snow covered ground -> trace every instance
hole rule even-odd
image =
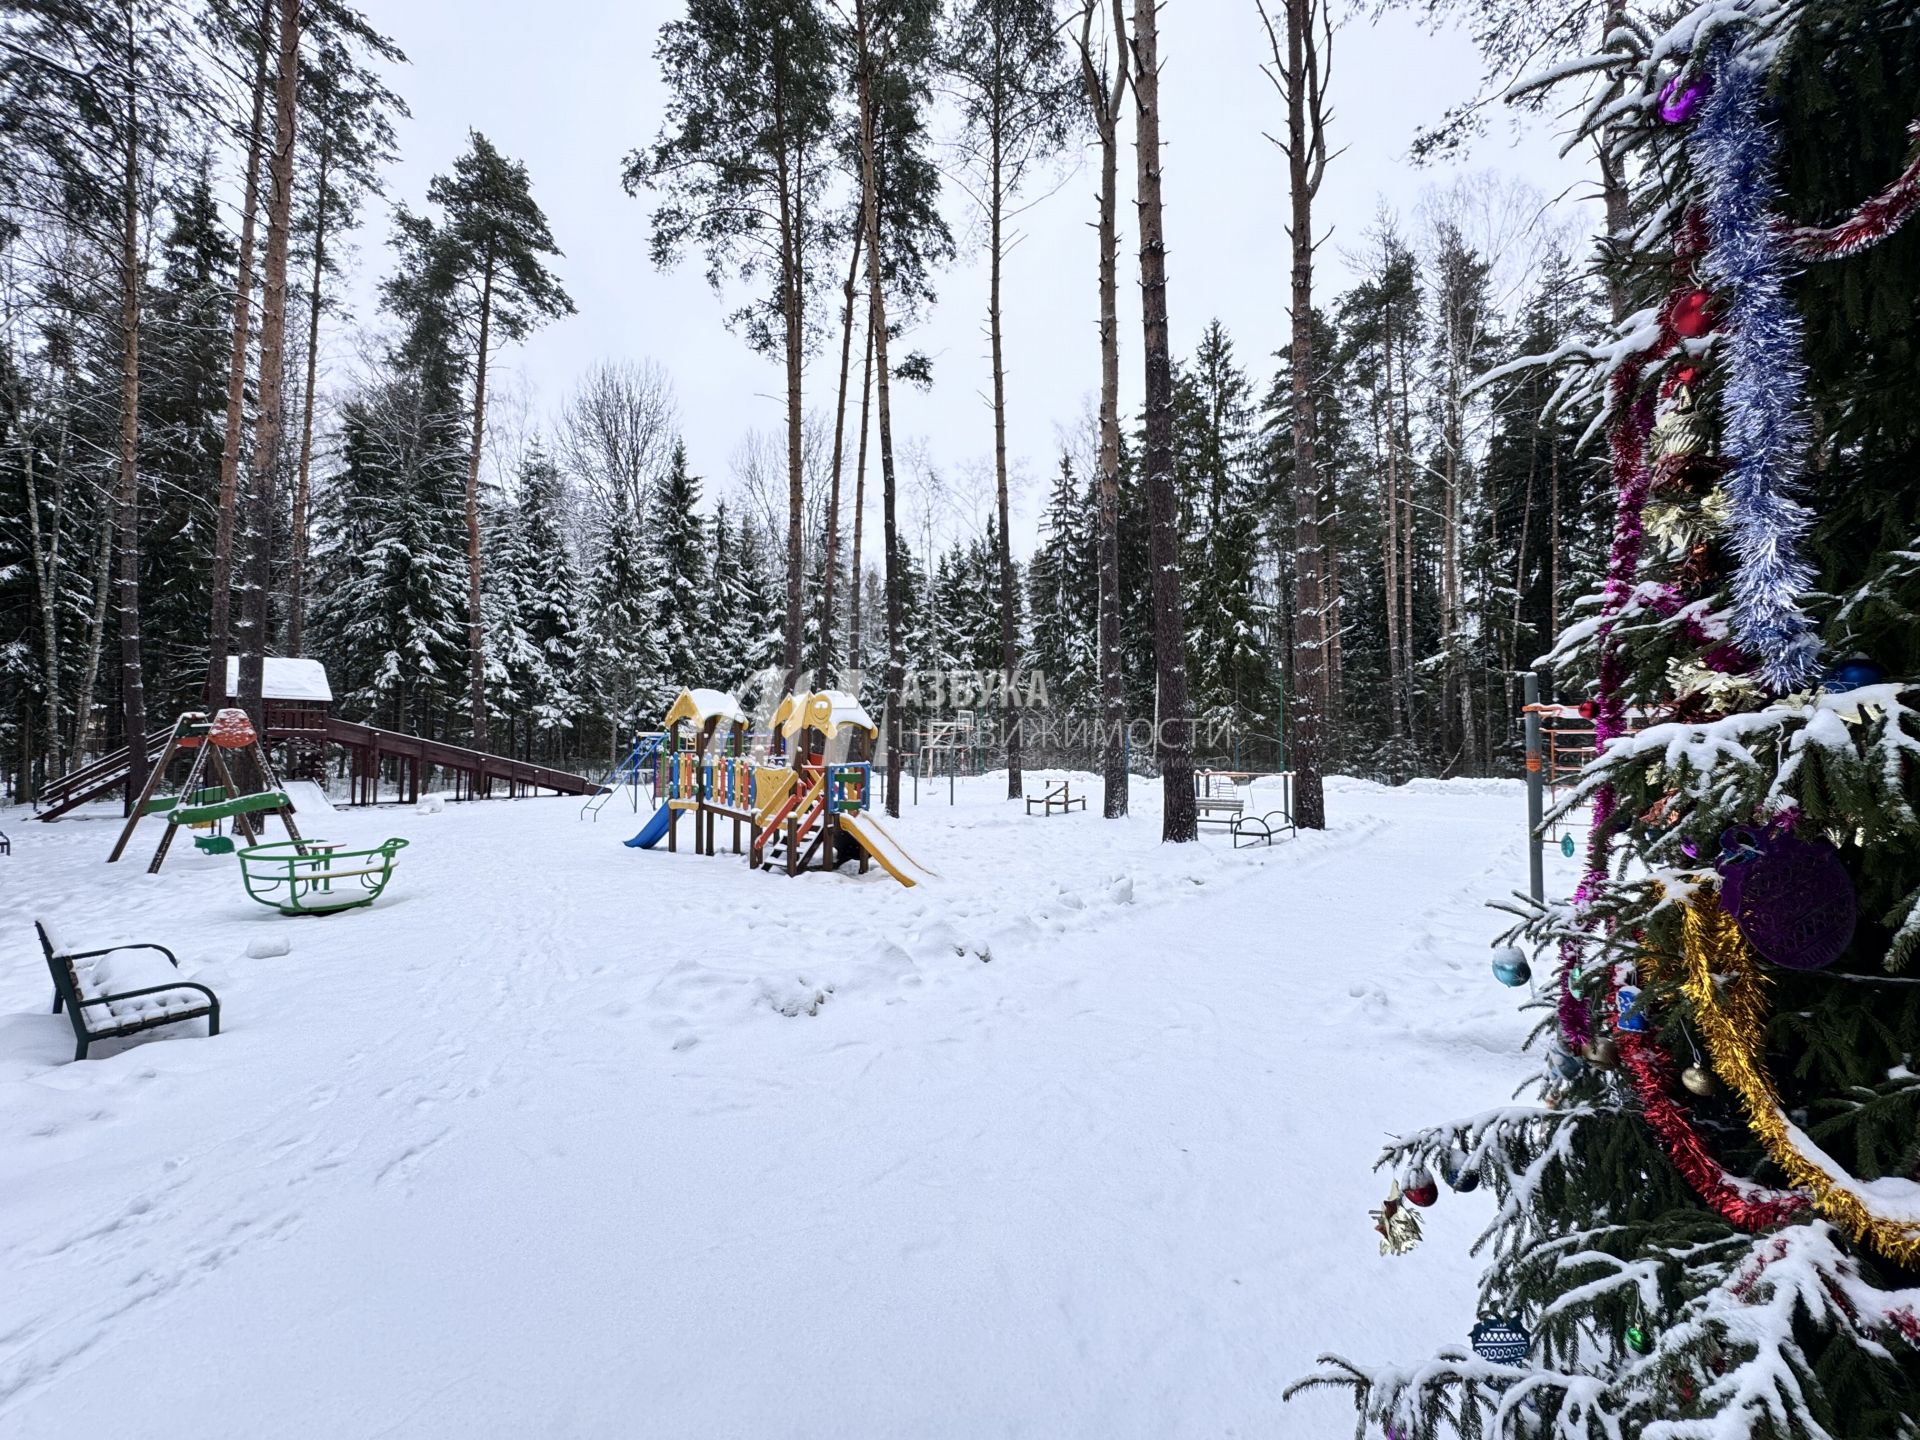
[[[1489,900],[1524,883],[1522,795],[1507,782],[1331,787],[1332,829],[1262,850],[1158,845],[1157,785],[1136,783],[1134,818],[1027,817],[988,779],[909,807],[894,833],[943,880],[910,891],[884,877],[756,875],[740,861],[624,849],[638,822],[616,801],[595,824],[564,799],[308,816],[308,832],[347,842],[409,837],[387,897],[370,910],[289,920],[246,899],[232,861],[177,847],[160,877],[143,873],[156,825],[117,867],[103,865],[117,822],[104,813],[48,825],[0,811],[15,846],[0,875],[0,1436],[13,1437],[965,1437],[1342,1436],[1352,1413],[1342,1397],[1279,1398],[1322,1350],[1413,1360],[1471,1327],[1476,1263],[1465,1253],[1492,1201],[1444,1192],[1412,1256],[1381,1258],[1367,1213],[1386,1191],[1370,1167],[1386,1134],[1496,1104],[1535,1067],[1518,1050],[1529,1019],[1488,973]],[[223,998],[225,1033],[208,1041],[199,1022],[101,1048],[77,1064],[30,928],[34,914],[54,915],[77,944],[141,938],[171,945]],[[249,941],[285,937],[290,954],[250,960]]]

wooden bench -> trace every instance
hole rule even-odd
[[[1085,810],[1087,802],[1085,796],[1072,796],[1069,781],[1062,781],[1046,790],[1041,796],[1026,795],[1025,800],[1028,815],[1035,813],[1035,807],[1039,805],[1041,814],[1067,813],[1076,808]]]
[[[178,960],[168,948],[154,944],[133,944],[79,952],[59,941],[44,920],[34,922],[54,985],[53,1013],[67,1012],[77,1040],[75,1059],[85,1059],[93,1042],[206,1016],[209,1036],[220,1033],[220,1005],[215,993],[203,985],[171,977],[169,971],[178,969]]]

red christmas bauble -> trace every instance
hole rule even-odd
[[[1672,321],[1676,333],[1683,338],[1691,339],[1704,337],[1714,329],[1713,297],[1710,292],[1696,289],[1682,293],[1673,304]]]
[[[1403,1190],[1404,1198],[1413,1205],[1423,1208],[1433,1205],[1438,1197],[1438,1186],[1432,1176],[1423,1170],[1413,1175]]]

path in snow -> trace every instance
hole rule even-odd
[[[946,881],[908,891],[883,878],[752,875],[740,861],[625,850],[628,816],[581,824],[574,802],[544,801],[328,816],[328,838],[411,837],[387,900],[372,910],[291,922],[246,901],[228,862],[188,854],[159,877],[101,864],[111,823],[9,824],[17,849],[0,882],[0,1268],[0,1436],[876,1436],[1339,1435],[1352,1423],[1339,1397],[1278,1398],[1321,1350],[1408,1360],[1463,1336],[1474,1319],[1470,1241],[1490,1211],[1485,1195],[1443,1198],[1412,1257],[1380,1258],[1366,1213],[1386,1187],[1369,1169],[1385,1134],[1499,1101],[1533,1067],[1516,1053],[1527,1020],[1487,972],[1488,900],[1523,876],[1520,792],[1510,785],[1338,786],[1333,830],[1264,850],[1159,846],[1151,786],[1123,825],[1084,815],[1027,819],[982,781],[950,806],[911,808],[895,832]],[[228,1034],[132,1042],[75,1066],[26,920],[44,909],[87,938],[159,938],[204,964],[228,1011]],[[272,932],[293,941],[286,957],[245,960],[245,941]]]

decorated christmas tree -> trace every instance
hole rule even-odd
[[[1559,818],[1589,824],[1584,878],[1564,902],[1526,907],[1493,961],[1496,979],[1537,990],[1543,1075],[1533,1096],[1398,1142],[1383,1158],[1394,1188],[1378,1219],[1386,1251],[1417,1241],[1417,1208],[1484,1184],[1497,1199],[1477,1317],[1462,1317],[1462,1345],[1410,1366],[1329,1357],[1300,1386],[1351,1386],[1363,1436],[1832,1438],[1920,1437],[1920,782],[1920,223],[1903,226],[1919,203],[1920,20],[1909,0],[1754,0],[1696,6],[1663,33],[1622,20],[1584,71],[1608,79],[1583,128],[1639,180],[1633,233],[1612,241],[1605,261],[1640,306],[1607,338],[1540,361],[1562,370],[1561,403],[1588,405],[1608,437],[1618,508],[1606,584],[1552,659],[1561,682],[1583,677],[1603,747]]]

